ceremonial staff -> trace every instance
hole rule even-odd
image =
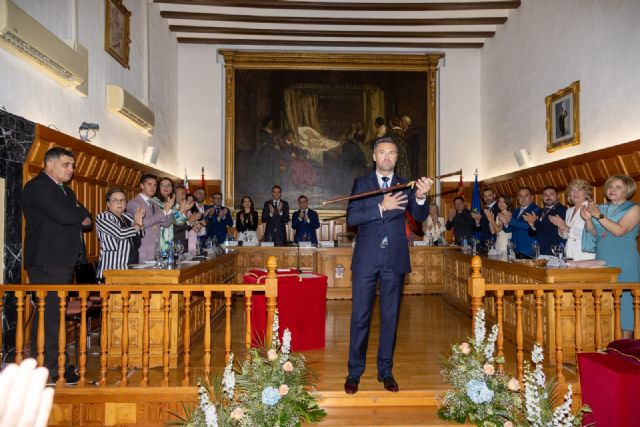
[[[394,191],[398,190],[402,190],[406,188],[413,188],[415,185],[415,181],[409,181],[409,182],[385,188],[381,188],[376,190],[371,191],[347,196],[343,196],[322,202],[322,205],[362,198]],[[454,172],[438,175],[431,179],[438,180],[449,177],[454,176],[462,175],[462,169]]]

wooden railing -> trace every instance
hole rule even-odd
[[[587,326],[584,321],[586,309],[593,309],[593,337],[595,350],[602,350],[607,345],[603,341],[601,311],[603,294],[610,293],[613,298],[614,320],[614,339],[620,339],[622,335],[620,319],[620,298],[624,290],[630,290],[633,296],[633,305],[635,318],[634,339],[640,339],[640,283],[559,283],[555,284],[545,283],[514,283],[486,284],[481,272],[482,265],[480,256],[475,256],[471,263],[471,275],[469,279],[469,294],[471,298],[472,334],[474,329],[475,313],[487,303],[487,299],[491,298],[494,305],[495,321],[500,329],[496,344],[498,355],[504,355],[504,301],[507,296],[514,298],[515,308],[515,341],[518,379],[522,380],[524,373],[524,361],[523,302],[526,296],[533,297],[535,301],[536,342],[541,344],[548,341],[553,342],[553,347],[544,351],[555,352],[555,369],[559,382],[564,383],[563,369],[564,364],[563,321],[571,310],[575,327],[575,353],[581,352],[585,343],[584,331]],[[552,301],[554,314],[554,325],[547,325],[546,330],[554,332],[554,340],[547,340],[544,335],[543,320],[543,306],[546,301]],[[566,294],[571,294],[573,301],[572,306],[567,306]],[[593,300],[586,298],[587,295],[592,295]]]
[[[192,331],[190,327],[191,300],[194,295],[200,294],[204,297],[203,379],[208,382],[211,371],[212,301],[214,292],[224,295],[224,313],[225,317],[224,340],[225,363],[231,351],[231,309],[234,295],[244,296],[244,342],[246,350],[251,347],[252,337],[251,317],[253,292],[265,292],[267,321],[265,342],[270,342],[277,300],[277,281],[275,257],[268,264],[266,284],[185,284],[99,285],[53,284],[3,285],[0,289],[0,315],[4,309],[3,304],[5,293],[10,292],[15,294],[17,322],[15,342],[15,360],[18,364],[24,359],[26,338],[31,329],[26,321],[29,316],[28,304],[29,298],[34,298],[38,319],[35,357],[41,367],[44,362],[44,351],[45,299],[48,292],[56,292],[59,298],[60,320],[58,338],[58,378],[56,386],[63,386],[67,383],[64,377],[67,340],[66,314],[69,295],[76,293],[80,301],[80,318],[79,337],[87,337],[87,313],[90,296],[99,295],[101,300],[100,355],[100,372],[97,384],[103,387],[107,385],[108,334],[109,300],[113,295],[120,295],[122,299],[121,310],[122,318],[120,370],[119,386],[129,387],[129,323],[130,301],[132,294],[140,294],[142,299],[143,320],[142,357],[142,378],[139,385],[143,387],[149,386],[149,318],[151,295],[162,294],[164,315],[163,330],[163,352],[162,377],[159,386],[169,386],[170,365],[169,360],[170,307],[172,294],[179,294],[184,298],[183,323],[183,343],[182,386],[191,385],[191,343]],[[87,386],[87,341],[80,338],[78,348],[78,364],[79,386]],[[2,348],[2,331],[0,331],[0,348]]]

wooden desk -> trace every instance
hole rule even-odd
[[[351,299],[351,263],[353,248],[349,247],[327,248],[301,248],[298,255],[298,247],[238,247],[238,254],[236,267],[237,281],[241,281],[242,274],[252,269],[259,268],[266,268],[266,261],[269,255],[277,256],[279,268],[299,268],[303,271],[313,271],[327,276],[327,299]],[[440,294],[444,292],[443,279],[443,254],[458,249],[454,247],[410,247],[412,273],[405,275],[404,294]]]
[[[172,270],[142,269],[118,270],[105,270],[104,275],[107,284],[120,284],[131,285],[131,289],[135,290],[137,284],[218,284],[231,282],[235,277],[236,252],[213,258],[197,264]],[[164,319],[162,294],[154,293],[150,297],[149,331],[150,348],[149,353],[150,367],[162,366],[162,352]],[[140,293],[132,293],[130,299],[129,324],[129,366],[142,367],[142,330],[143,320],[142,299]],[[122,321],[122,298],[118,295],[113,295],[109,301],[109,317],[107,322],[108,336],[108,363],[109,367],[120,366]],[[170,315],[170,367],[175,369],[183,344],[183,319],[180,315],[183,311],[183,296],[177,293],[172,293]],[[191,310],[190,323],[193,336],[201,332],[204,326],[204,303],[202,295],[196,294],[191,297]],[[214,315],[223,308],[224,302],[223,296],[214,294],[212,298],[212,314]]]
[[[482,274],[487,284],[506,283],[518,283],[529,284],[536,283],[617,282],[618,268],[605,267],[601,268],[546,268],[514,263],[510,263],[505,260],[482,257]],[[467,314],[471,313],[470,298],[468,292],[468,281],[471,270],[471,255],[464,254],[459,251],[450,251],[444,257],[444,277],[445,301]],[[570,360],[575,357],[575,320],[574,299],[571,292],[565,292],[562,300],[563,347],[565,360]],[[583,293],[582,327],[583,351],[594,351],[594,327],[593,296],[589,293]],[[542,343],[546,351],[555,349],[555,324],[554,295],[546,292],[543,310],[543,326],[546,342]],[[526,294],[523,302],[522,311],[525,344],[532,345],[536,334],[536,314],[533,294]],[[614,322],[613,299],[610,292],[604,292],[602,298],[601,315],[602,337],[604,343],[613,340]],[[515,328],[516,310],[513,295],[504,296],[504,336],[515,342]],[[484,305],[487,317],[492,323],[496,317],[495,303],[493,297],[486,297]],[[552,363],[555,359],[555,351],[549,351],[549,357]]]

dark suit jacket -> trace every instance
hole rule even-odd
[[[549,219],[549,216],[553,215],[557,215],[564,219],[566,215],[567,208],[559,203],[557,203],[550,209],[545,207],[541,209],[538,220],[535,223],[536,230],[531,230],[530,234],[539,242],[540,248],[540,254],[545,255],[552,255],[551,248],[552,245],[563,244],[567,241],[559,236],[557,225],[556,227]]]
[[[453,227],[456,244],[461,245],[466,238],[469,245],[471,243],[471,239],[474,235],[475,227],[475,220],[471,216],[471,212],[466,208],[462,211],[457,213],[452,220],[448,220],[445,225],[447,230],[451,230]]]
[[[386,235],[388,242],[387,251],[394,274],[404,274],[410,272],[409,248],[406,232],[404,210],[398,209],[387,211],[381,217],[378,205],[383,199],[383,195],[379,195],[350,201],[347,210],[347,222],[349,226],[357,226],[358,230],[351,268],[353,272],[365,271],[370,268],[372,257],[376,256],[380,244]],[[425,200],[424,205],[420,206],[416,203],[415,191],[407,189],[402,192],[408,196],[408,202],[407,209],[418,223],[427,219],[428,211],[428,204]],[[355,179],[352,194],[360,193],[379,189],[376,173],[374,172],[366,176]],[[403,178],[399,178],[394,173],[391,186],[408,181]]]
[[[484,208],[481,213],[482,213],[482,217],[480,221],[480,228],[476,227],[476,231],[480,231],[481,237],[481,242],[483,246],[486,241],[493,238],[495,236],[491,232],[489,221],[484,213]],[[500,210],[496,201],[490,209],[494,216],[495,219],[500,211]]]
[[[300,221],[300,210],[295,212],[292,217],[292,228],[296,231],[294,239],[294,243],[298,243],[305,234],[309,235],[309,240],[313,245],[318,243],[316,234],[316,230],[320,227],[319,217],[316,211],[309,209],[307,211],[307,217],[308,221]]]
[[[520,206],[512,211],[513,216],[507,227],[503,228],[506,233],[512,233],[512,237],[511,239],[515,246],[515,252],[531,257],[533,252],[532,245],[535,239],[530,234],[531,230],[528,223],[523,218],[524,213],[528,213],[532,212],[539,216],[540,214],[540,208],[532,202],[520,216]]]
[[[32,266],[44,266],[73,267],[82,253],[82,228],[81,222],[91,215],[82,205],[78,206],[77,198],[72,190],[65,186],[63,191],[44,171],[25,184],[22,195],[22,207],[26,222],[24,252],[24,264],[25,268]]]
[[[262,212],[262,222],[266,224],[265,235],[265,240],[268,239],[276,244],[283,245],[287,240],[285,224],[289,222],[290,219],[289,214],[289,203],[281,199],[279,203],[282,203],[282,211],[275,210],[273,216],[270,216],[269,207],[274,202],[271,200],[267,200],[264,204]]]
[[[233,220],[229,208],[225,217],[221,219],[218,218],[218,214],[221,210],[226,208],[222,206],[218,209],[218,213],[214,213],[209,216],[205,217],[207,224],[206,228],[207,232],[207,236],[212,238],[215,237],[218,243],[221,244],[226,240],[227,232],[227,227],[233,227]],[[205,206],[205,210],[210,208],[214,208],[213,204],[212,206]]]

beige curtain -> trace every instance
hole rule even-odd
[[[364,113],[366,134],[365,135],[365,141],[369,141],[375,137],[375,131],[373,124],[376,117],[385,117],[384,98],[384,93],[378,86],[365,85],[363,88],[363,93]]]
[[[323,134],[320,124],[318,114],[318,94],[306,93],[301,96],[300,103],[302,110],[303,121],[303,125],[311,127],[316,130],[321,134]]]
[[[285,120],[287,128],[292,130],[297,138],[298,136],[298,125],[299,121],[298,116],[298,112],[299,98],[301,94],[301,91],[291,88],[287,88],[284,92],[284,102],[285,114],[286,118]]]

